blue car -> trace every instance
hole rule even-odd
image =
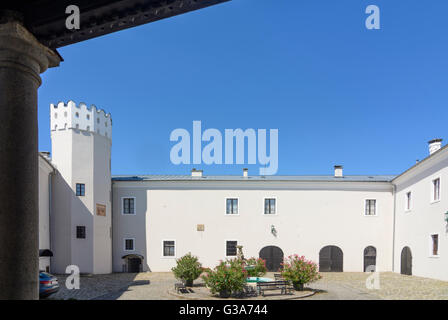
[[[42,298],[48,297],[50,295],[58,291],[59,290],[59,286],[58,281],[56,277],[48,273],[44,272],[40,272],[39,275],[39,297]]]

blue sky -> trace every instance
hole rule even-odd
[[[203,129],[250,128],[279,129],[279,175],[298,174],[332,174],[334,164],[344,164],[345,174],[395,174],[403,171],[428,154],[426,141],[438,137],[448,139],[446,120],[448,116],[448,35],[446,23],[447,1],[333,0],[234,0],[227,3],[58,49],[65,60],[59,68],[50,69],[43,76],[43,84],[39,91],[39,150],[50,150],[49,104],[71,100],[93,104],[111,113],[113,120],[112,174],[188,174],[192,167],[203,169],[205,174],[241,174],[242,167],[249,167],[249,174],[258,174],[259,165],[173,165],[170,161],[170,150],[174,143],[169,141],[170,132],[178,127],[192,131],[192,120],[201,120]],[[381,8],[381,30],[366,30],[364,10],[371,3]]]

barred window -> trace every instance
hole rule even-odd
[[[272,199],[273,198],[269,199],[265,199],[264,214],[276,214],[276,199]]]
[[[79,239],[85,239],[86,237],[86,227],[84,226],[77,226],[76,229],[76,238]]]
[[[129,238],[124,240],[125,244],[125,250],[128,251],[133,251],[134,249],[134,239]]]
[[[135,214],[135,198],[123,198],[123,214]]]
[[[163,256],[170,257],[174,257],[175,255],[175,241],[163,241]]]
[[[365,211],[365,215],[368,216],[372,216],[376,215],[376,200],[374,199],[368,199],[367,201],[366,199]]]
[[[76,186],[76,196],[85,196],[85,184],[77,183]]]
[[[226,244],[226,256],[236,256],[237,254],[237,241],[227,241]]]
[[[230,199],[230,198],[226,200],[226,214],[238,214],[238,199]]]

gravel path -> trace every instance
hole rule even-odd
[[[448,282],[398,274],[389,272],[379,274],[380,284],[380,289],[370,290],[366,288],[366,278],[372,274],[360,273],[322,273],[323,279],[309,285],[310,289],[317,291],[315,295],[303,299],[322,300],[364,300],[387,299],[443,299],[448,300]],[[68,290],[65,286],[66,275],[58,275],[61,287],[60,291],[48,299],[69,299],[134,300],[161,300],[182,299],[169,293],[173,291],[174,284],[176,281],[172,273],[154,273],[146,272],[137,274],[118,273],[106,275],[82,276],[79,290]]]

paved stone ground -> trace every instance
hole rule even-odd
[[[309,289],[316,291],[315,295],[303,299],[322,300],[338,300],[342,299],[355,300],[394,299],[448,299],[448,282],[439,281],[435,280],[386,272],[380,274],[380,290],[370,290],[366,288],[366,278],[372,274],[360,273],[322,273],[323,279],[309,285]],[[134,274],[118,273],[107,275],[81,276],[80,290],[68,290],[65,286],[66,275],[57,276],[61,285],[60,291],[48,299],[80,299],[123,300],[152,300],[181,299],[180,297],[172,295],[175,279],[172,273],[147,273]],[[184,299],[194,298],[192,294],[185,294]],[[268,273],[266,277],[274,277]]]
[[[371,274],[361,273],[322,273],[323,278],[315,283],[311,284],[312,288],[327,290],[326,293],[313,296],[311,299],[379,299],[395,300],[397,299],[410,300],[425,300],[429,299],[444,300],[448,300],[448,282],[413,276],[407,276],[390,272],[384,272],[379,274],[379,290],[370,290],[366,288],[366,279]]]

